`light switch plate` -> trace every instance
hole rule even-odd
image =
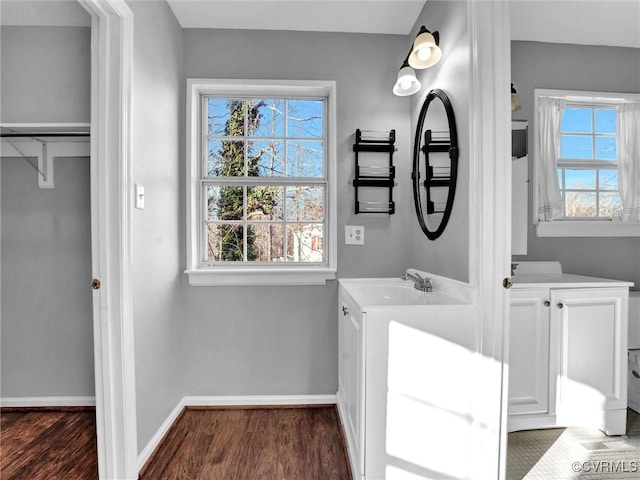
[[[364,245],[364,226],[359,226],[345,225],[345,244],[350,245]]]
[[[140,209],[144,209],[145,198],[144,197],[144,186],[139,184],[135,184],[135,208]]]

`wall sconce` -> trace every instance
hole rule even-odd
[[[408,64],[415,69],[422,69],[430,67],[436,64],[442,58],[442,52],[439,46],[439,34],[437,31],[432,33],[423,26],[422,26],[414,41],[411,53],[409,55]]]
[[[393,88],[393,94],[400,96],[409,96],[419,91],[421,87],[421,83],[417,78],[413,69],[409,65],[408,60],[405,60],[397,75],[397,80],[395,85]]]
[[[517,111],[521,109],[521,104],[515,88],[514,87],[513,83],[511,83],[511,112],[513,112]]]
[[[417,78],[414,69],[424,69],[434,65],[442,58],[442,52],[439,46],[439,34],[437,31],[432,33],[422,25],[414,41],[410,52],[399,70],[396,83],[393,89],[393,94],[400,96],[406,96],[414,94],[420,90],[421,84]]]

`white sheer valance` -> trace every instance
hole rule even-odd
[[[538,130],[536,164],[537,170],[536,182],[537,196],[537,221],[550,221],[562,217],[563,213],[562,201],[557,174],[557,161],[560,145],[560,126],[565,100],[557,98],[540,96],[538,100]]]
[[[618,137],[617,144],[619,179],[619,192],[623,208],[622,215],[622,221],[640,222],[640,103],[624,103],[619,105],[617,114],[618,124]]]

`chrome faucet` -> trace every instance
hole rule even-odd
[[[412,274],[407,272],[401,276],[401,280],[412,280],[414,284],[414,288],[420,291],[425,292],[432,292],[431,278],[422,277],[418,274]]]

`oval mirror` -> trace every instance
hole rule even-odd
[[[430,240],[435,240],[443,233],[451,214],[455,194],[458,162],[458,153],[457,133],[454,113],[449,98],[443,90],[433,89],[428,94],[424,102],[419,115],[414,142],[412,179],[415,209],[421,229]]]

